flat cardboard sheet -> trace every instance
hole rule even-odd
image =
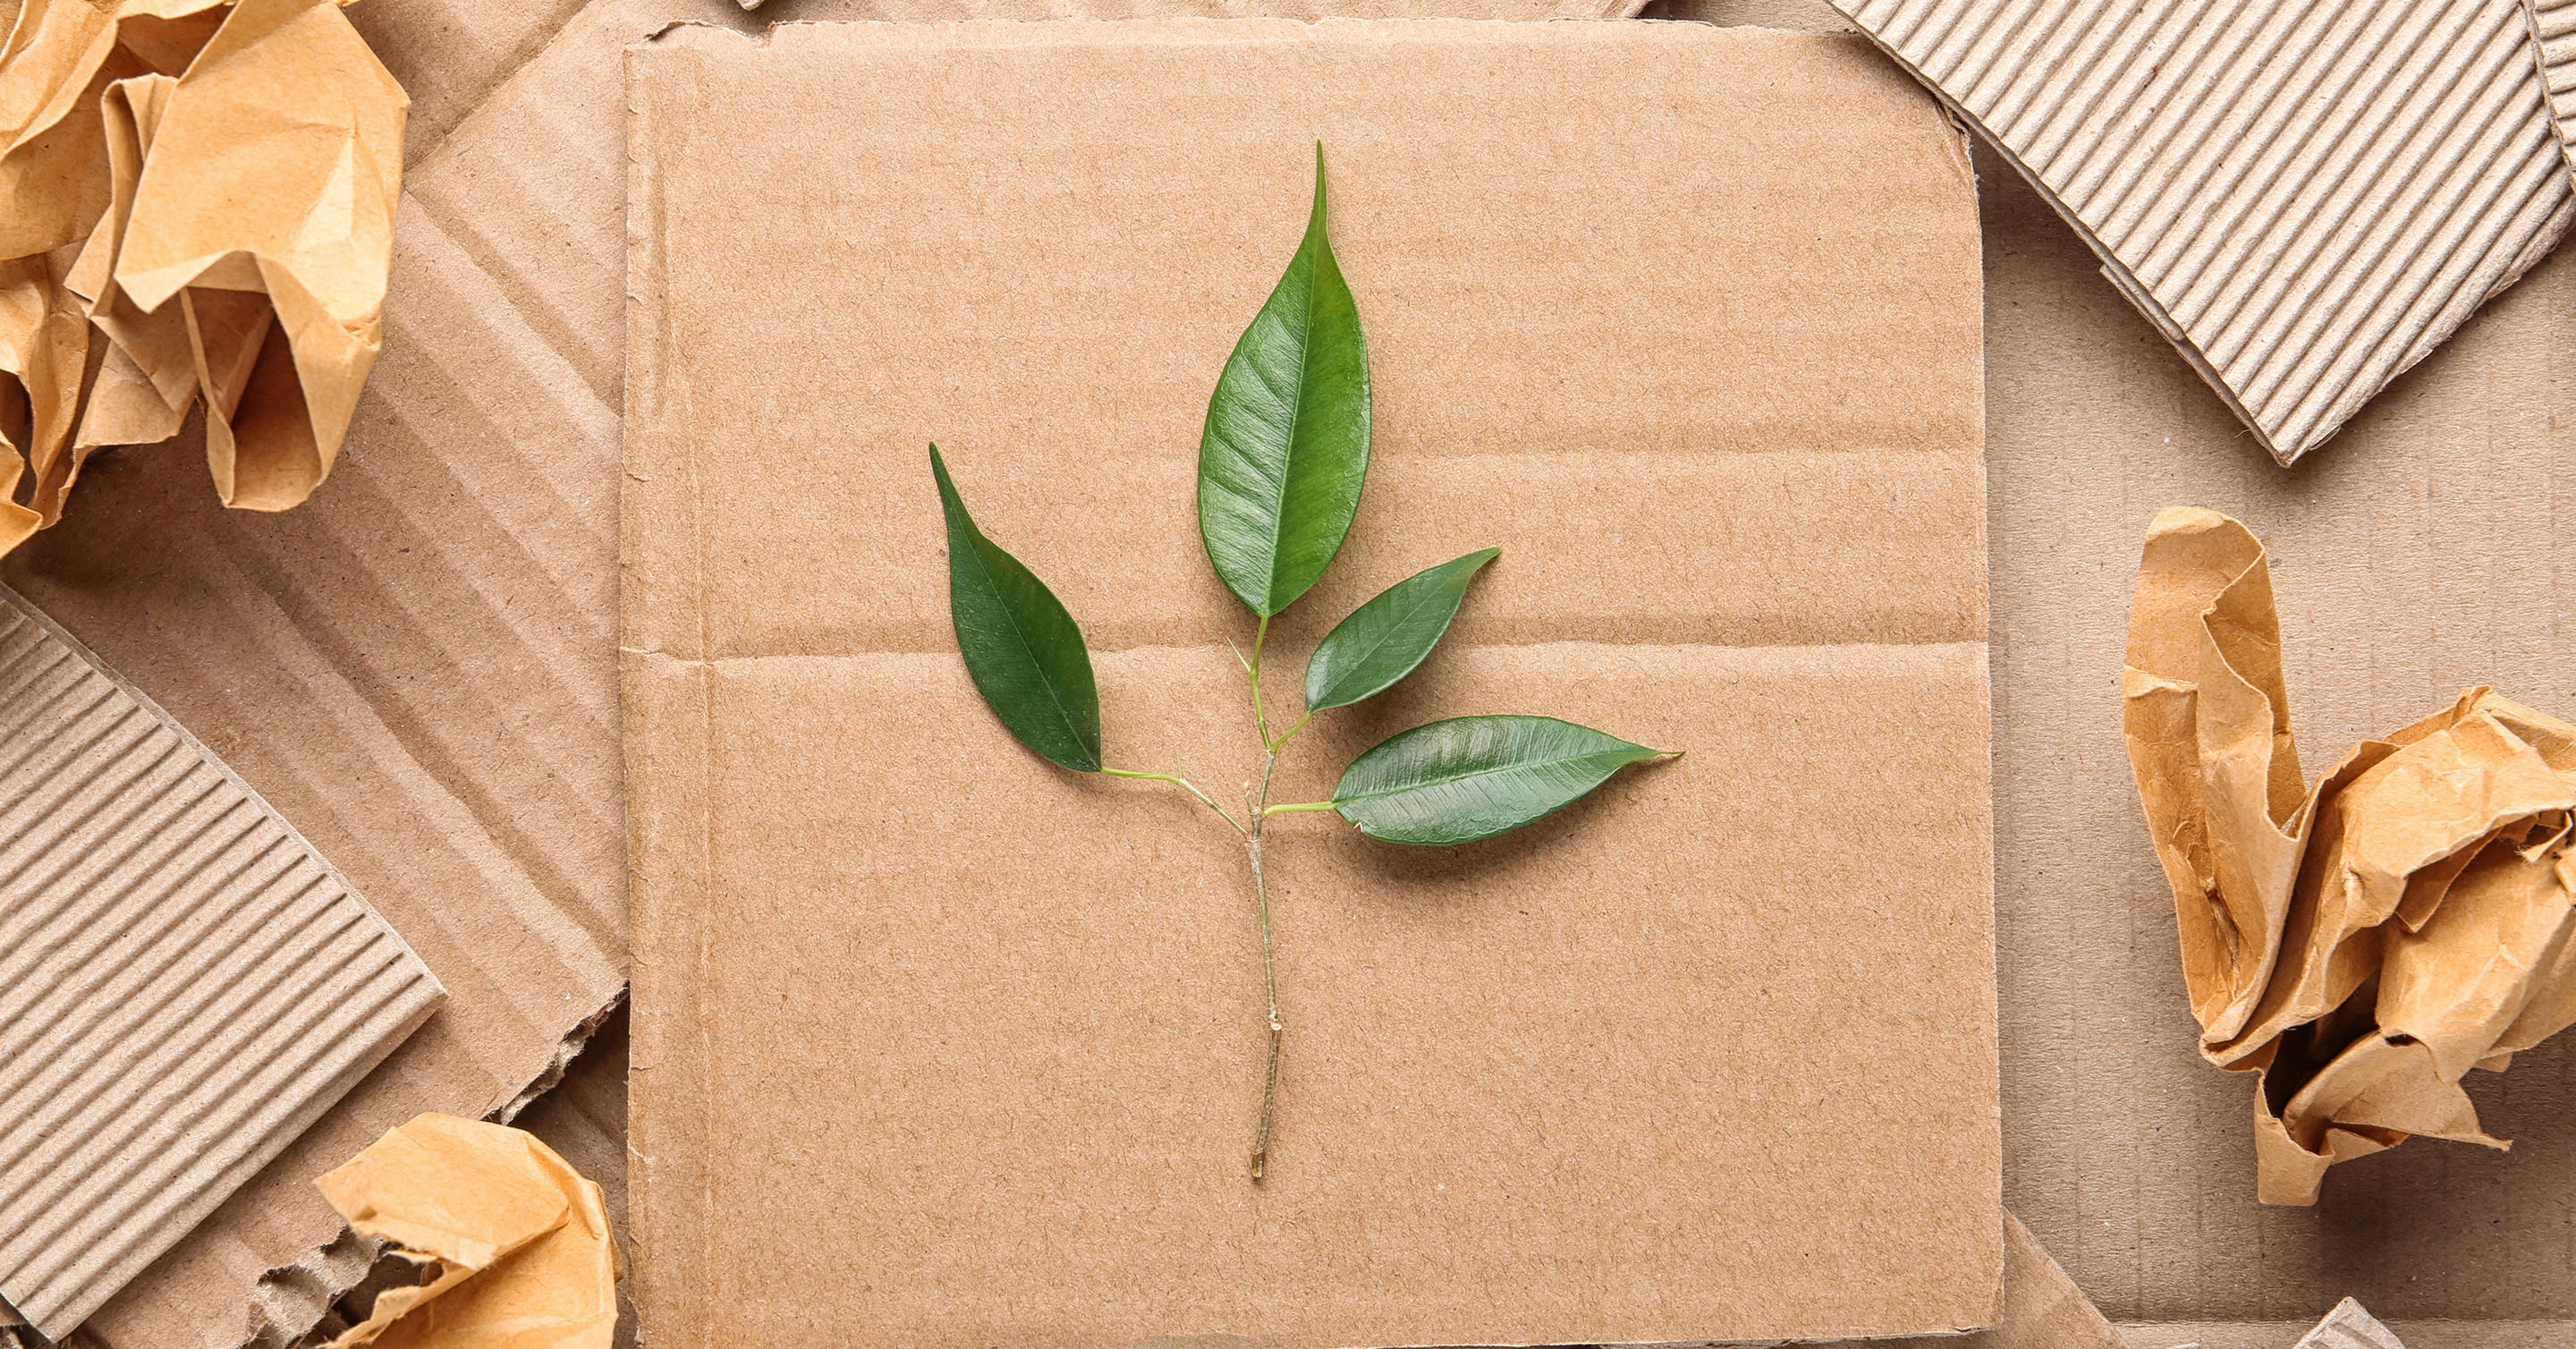
[[[778,17],[1045,16],[1047,0],[998,0],[953,8],[943,0],[780,0],[755,21],[726,0],[399,0],[346,11],[412,98],[383,352],[367,385],[330,484],[293,514],[273,520],[219,511],[206,485],[200,429],[165,447],[91,459],[76,509],[0,567],[5,576],[208,741],[337,861],[443,975],[453,1005],[177,1250],[89,1320],[98,1343],[184,1349],[286,1344],[373,1263],[310,1186],[311,1177],[421,1110],[505,1114],[547,1081],[624,984],[626,920],[614,657],[625,187],[622,47],[678,20],[756,27]],[[1455,0],[1454,12],[1518,18],[1627,12],[1602,0]],[[1199,6],[1141,0],[1120,12],[1184,12]]]
[[[197,740],[17,597],[0,590],[0,932],[0,1217],[0,1296],[52,1339],[64,1337],[287,1145],[438,1008],[444,992],[429,969],[326,859]]]
[[[2309,4],[2294,0],[2224,0],[2192,5],[2141,5],[2115,0],[2045,0],[2007,7],[1976,0],[1834,0],[1838,7],[1977,125],[2095,246],[2109,275],[2208,379],[2277,459],[2287,465],[2326,440],[2389,381],[2424,357],[2481,304],[2515,280],[2564,234],[2576,205],[2519,0],[2422,0],[2401,4]]]
[[[693,1344],[1130,1344],[1225,1336],[1288,1345],[1650,1341],[1923,1333],[1990,1324],[1998,1310],[1975,253],[1964,143],[1930,99],[1851,42],[1677,25],[1171,23],[785,27],[768,44],[684,29],[636,55],[624,658],[637,950],[632,1177],[644,1337]],[[989,533],[1040,567],[1089,626],[1115,755],[1232,777],[1246,748],[1229,613],[1190,523],[1191,477],[1209,382],[1296,238],[1318,136],[1334,164],[1336,246],[1368,323],[1376,394],[1374,484],[1341,564],[1273,637],[1293,652],[1378,586],[1478,543],[1505,550],[1431,667],[1362,713],[1309,730],[1281,791],[1311,800],[1358,748],[1440,712],[1540,707],[1691,752],[1522,835],[1454,854],[1385,848],[1323,821],[1273,844],[1290,1049],[1268,1183],[1243,1174],[1261,1047],[1256,941],[1232,838],[1178,798],[1063,776],[1015,748],[976,703],[953,650],[924,441],[936,435]]]

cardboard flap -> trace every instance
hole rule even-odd
[[[2000,1268],[1987,865],[1978,256],[1963,143],[1932,103],[1856,43],[1675,24],[1172,23],[785,27],[767,44],[683,30],[635,54],[625,681],[637,957],[634,1126],[639,1298],[648,1334],[707,1344],[791,1342],[825,1297],[847,1342],[1137,1344],[1216,1335],[1290,1345],[1655,1341],[1943,1332],[1991,1323]],[[1250,738],[1229,638],[1250,634],[1199,554],[1191,484],[1210,382],[1298,238],[1318,138],[1333,169],[1335,247],[1367,325],[1374,397],[1371,486],[1339,564],[1270,631],[1288,670],[1329,623],[1387,582],[1479,545],[1504,549],[1430,665],[1378,701],[1318,720],[1283,767],[1279,799],[1314,799],[1351,754],[1403,726],[1460,711],[1542,710],[1691,752],[1525,832],[1456,852],[1391,849],[1318,815],[1273,843],[1287,1046],[1269,1180],[1245,1178],[1262,1051],[1257,945],[1232,835],[1178,795],[1058,773],[1015,747],[978,702],[953,649],[926,441],[937,438],[982,527],[1055,586],[1090,637],[1112,760],[1235,780]]]

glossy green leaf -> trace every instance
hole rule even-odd
[[[1412,673],[1430,654],[1454,619],[1472,577],[1501,551],[1490,547],[1435,566],[1393,585],[1352,612],[1323,639],[1310,658],[1305,677],[1306,706],[1311,711],[1348,705],[1377,694]]]
[[[1589,793],[1623,767],[1665,754],[1555,718],[1494,714],[1437,721],[1398,734],[1361,755],[1344,772],[1334,794],[1333,808],[1370,837],[1398,843],[1437,845],[1464,843],[1493,836],[1542,818]]]
[[[1102,762],[1099,706],[1092,668],[1081,632],[1061,602],[1029,569],[982,534],[969,515],[934,444],[930,457],[945,516],[949,549],[951,620],[970,678],[1006,727],[1027,747],[1066,769],[1097,772]]]
[[[1274,615],[1307,591],[1335,556],[1353,520],[1365,478],[1369,447],[1370,398],[1365,347],[1356,305],[1330,249],[1322,152],[1318,146],[1315,194],[1305,238],[1271,295],[1233,350],[1211,396],[1199,462],[1199,523],[1207,554],[1227,588],[1258,615]]]

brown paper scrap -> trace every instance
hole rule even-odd
[[[397,1128],[315,1184],[358,1233],[392,1242],[396,1254],[421,1264],[426,1277],[419,1286],[389,1290],[378,1298],[372,1316],[333,1341],[333,1349],[366,1344],[446,1349],[606,1349],[617,1321],[615,1285],[622,1271],[600,1187],[574,1171],[547,1145],[519,1129],[432,1113]]]
[[[2136,590],[2124,680],[2125,733],[2148,824],[2175,897],[2185,979],[2208,1059],[2257,1076],[2254,1110],[2261,1199],[2273,1203],[2313,1203],[2325,1168],[2420,1134],[2505,1147],[2483,1131],[2460,1081],[2473,1066],[2501,1071],[2516,1053],[2576,1019],[2576,729],[2479,688],[2436,715],[2355,748],[2312,789],[2304,789],[2287,708],[2276,611],[2263,547],[2242,524],[2211,511],[2178,507],[2159,514],[2149,531]]]
[[[328,474],[380,346],[407,98],[332,0],[28,0],[0,51],[0,260],[0,367],[18,386],[0,395],[0,414],[23,401],[31,410],[0,421],[0,441],[23,457],[36,482],[0,505],[0,552],[56,521],[83,458],[100,446],[166,441],[202,395],[208,416],[208,464],[226,505],[274,511],[301,503]],[[106,340],[98,360],[89,360],[92,328]],[[24,445],[8,436],[11,424],[26,425]]]

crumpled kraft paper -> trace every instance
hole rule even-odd
[[[0,513],[0,552],[56,520],[83,458],[96,447],[168,440],[201,398],[207,414],[209,466],[226,505],[276,511],[302,502],[328,473],[379,348],[408,99],[331,0],[27,0],[0,54],[0,259],[0,353],[0,365],[34,409],[21,446],[0,419],[0,443],[23,456],[36,484]]]
[[[615,1285],[622,1271],[600,1187],[578,1174],[540,1140],[519,1129],[433,1113],[418,1115],[315,1183],[359,1234],[382,1239],[425,1269],[425,1282],[381,1294],[369,1318],[333,1341],[333,1349],[369,1344],[406,1349],[606,1349],[617,1318]]]
[[[2460,1081],[2473,1066],[2502,1071],[2512,1056],[2576,1020],[2576,728],[2478,687],[2444,711],[2354,748],[2312,788],[2306,788],[2289,719],[2277,617],[2264,549],[2243,524],[2211,511],[2178,507],[2159,514],[2148,534],[2134,601],[2124,680],[2125,735],[2151,834],[2174,893],[2185,980],[2207,1059],[2254,1075],[2259,1198],[2270,1203],[2313,1203],[2326,1168],[2420,1134],[2505,1147],[2483,1131]]]

